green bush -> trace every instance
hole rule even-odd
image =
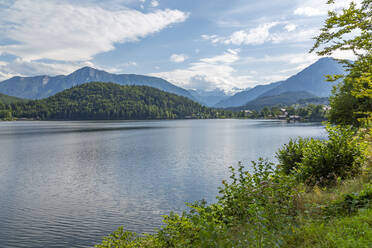
[[[331,185],[337,182],[338,179],[345,179],[355,177],[360,173],[365,157],[365,147],[355,136],[355,131],[349,127],[333,127],[327,126],[328,136],[328,140],[312,140],[308,143],[303,152],[303,158],[301,163],[297,172],[297,177],[302,181],[309,185],[317,185],[324,186]]]
[[[314,185],[325,186],[334,184],[339,179],[345,179],[353,177],[359,174],[365,158],[365,146],[355,135],[355,131],[350,127],[335,127],[327,126],[328,136],[328,140],[316,140],[312,139],[308,140],[300,139],[296,141],[292,141],[286,145],[277,153],[277,157],[280,163],[279,170],[286,174],[294,174],[298,180],[312,186]]]
[[[292,224],[297,213],[295,204],[299,193],[295,187],[296,183],[293,176],[279,175],[273,168],[273,164],[260,158],[257,162],[252,162],[253,168],[253,173],[246,172],[240,164],[238,169],[231,168],[232,174],[230,177],[231,183],[224,181],[223,186],[220,190],[221,195],[218,199],[225,219],[230,226],[243,226],[246,234],[243,239],[246,240],[246,247],[275,247],[279,245],[281,240],[277,238],[282,233],[290,232]]]
[[[309,139],[301,138],[301,137],[295,140],[291,139],[290,139],[289,143],[284,145],[283,148],[279,149],[277,153],[276,152],[276,156],[279,162],[278,168],[279,168],[286,174],[290,174],[293,169],[297,169],[299,164],[302,162],[304,149],[307,145],[309,143]]]

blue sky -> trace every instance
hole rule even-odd
[[[317,60],[317,55],[308,53],[313,43],[312,39],[319,31],[330,7],[325,4],[326,0],[209,0],[79,0],[0,0],[0,81],[17,75],[26,76],[45,74],[49,75],[68,74],[83,66],[89,66],[115,73],[131,73],[158,76],[162,77],[179,86],[189,89],[197,89],[212,90],[218,88],[230,93],[260,84],[264,84],[284,79],[296,73]],[[338,0],[333,8],[340,8],[348,5],[349,0]],[[352,54],[337,52],[334,57],[353,59]]]

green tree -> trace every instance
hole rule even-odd
[[[372,118],[372,19],[372,0],[363,0],[359,6],[353,2],[348,7],[339,12],[331,10],[319,36],[315,37],[316,42],[310,52],[317,51],[317,55],[330,55],[337,50],[349,50],[353,52],[357,58],[356,61],[352,62],[345,60],[339,60],[347,66],[348,76],[338,75],[329,76],[328,79],[331,81],[344,77],[343,81],[333,90],[333,94],[330,99],[331,109],[329,116],[330,122],[338,124],[351,124],[357,126],[370,123]],[[329,0],[328,4],[333,5],[335,0]]]

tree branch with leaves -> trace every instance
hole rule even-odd
[[[320,34],[315,38],[315,43],[310,52],[315,52],[320,56],[331,55],[338,50],[344,51],[351,50],[357,59],[353,62],[344,59],[339,61],[345,65],[347,69],[348,75],[338,75],[328,76],[328,81],[334,81],[340,78],[344,78],[342,82],[333,90],[333,94],[330,98],[330,102],[332,109],[329,117],[330,121],[336,124],[351,124],[356,126],[365,125],[370,125],[372,118],[372,22],[372,0],[363,0],[359,5],[351,1],[349,8],[345,8],[340,11],[334,10],[328,12],[328,17],[325,22]],[[326,3],[330,5],[335,4],[335,0],[330,0]]]

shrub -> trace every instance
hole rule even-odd
[[[283,148],[279,149],[277,153],[276,152],[276,156],[279,162],[278,169],[282,170],[285,174],[290,174],[293,169],[297,169],[299,164],[302,162],[304,149],[309,142],[309,140],[301,137],[296,140],[290,139],[289,143],[284,145]]]
[[[244,226],[246,234],[244,238],[248,241],[247,247],[270,247],[277,246],[280,242],[280,240],[272,238],[282,232],[288,232],[296,214],[296,209],[295,205],[298,194],[295,187],[296,182],[292,176],[280,175],[273,169],[273,164],[265,160],[260,159],[256,162],[252,162],[253,166],[253,173],[244,170],[241,164],[238,169],[231,168],[232,173],[231,177],[231,183],[224,181],[223,186],[220,190],[221,195],[218,199],[225,219],[230,226]],[[254,242],[259,242],[253,246]]]
[[[350,127],[335,127],[327,126],[328,136],[328,140],[299,139],[295,141],[291,141],[277,152],[277,157],[280,163],[279,170],[285,174],[294,174],[298,180],[312,186],[316,185],[323,186],[332,185],[339,179],[345,179],[353,177],[360,173],[365,157],[365,146],[355,135],[355,131]]]
[[[349,127],[333,127],[327,126],[328,136],[328,140],[311,140],[305,147],[303,151],[303,157],[296,174],[299,179],[309,185],[315,185],[324,186],[331,185],[337,182],[337,179],[345,179],[353,177],[359,174],[361,170],[365,157],[365,147],[358,139],[354,137],[355,131]]]

